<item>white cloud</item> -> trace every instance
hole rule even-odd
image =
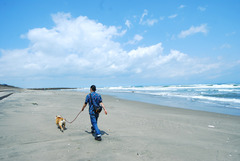
[[[224,34],[227,36],[231,36],[236,35],[236,32],[232,32]]]
[[[121,55],[122,51],[119,43],[112,41],[113,36],[114,37],[123,35],[123,31],[119,31],[117,27],[113,26],[105,26],[102,24],[82,16],[73,19],[70,14],[59,13],[52,16],[56,26],[50,29],[42,28],[36,28],[29,31],[25,36],[31,43],[30,47],[27,49],[15,51],[4,51],[5,56],[0,58],[3,63],[1,63],[11,67],[6,68],[3,72],[7,74],[15,69],[16,70],[24,70],[26,74],[34,68],[39,69],[34,72],[61,71],[63,72],[68,70],[79,73],[78,72],[82,73],[94,63],[96,69],[102,68],[106,68],[114,63],[121,65],[117,58]],[[108,63],[110,59],[112,61]]]
[[[138,23],[142,24],[144,17],[148,15],[148,10],[145,9],[143,14],[142,15],[140,19],[140,22]]]
[[[120,77],[128,77],[136,74],[143,77],[164,78],[190,75],[207,71],[218,67],[218,65],[196,60],[191,58],[187,55],[177,50],[170,50],[170,53],[164,53],[162,43],[153,44],[149,46],[141,47],[127,51],[123,49],[120,43],[115,41],[115,37],[123,36],[127,32],[116,26],[106,26],[87,17],[81,16],[74,18],[69,14],[63,13],[59,13],[52,16],[55,26],[49,29],[45,28],[36,28],[31,30],[23,36],[30,41],[30,45],[27,49],[5,50],[1,50],[0,61],[0,79],[8,77],[15,78],[22,78],[31,77],[46,78],[70,76],[83,78],[86,77],[107,77],[111,76]],[[199,27],[193,27],[181,34],[186,37],[191,34],[204,31]],[[136,34],[131,43],[137,43],[144,38],[140,35]]]
[[[131,26],[131,22],[128,20],[126,20],[125,24],[129,29]]]
[[[148,10],[145,9],[144,12],[141,17],[140,20],[139,24],[144,25],[152,26],[156,23],[159,21],[156,19],[148,19],[144,20],[144,17],[148,15]]]
[[[170,19],[172,19],[177,17],[179,15],[176,14],[174,14],[167,17]]]
[[[202,12],[206,10],[206,7],[199,6],[198,9],[198,10],[202,11]]]
[[[188,30],[182,31],[181,32],[178,36],[180,38],[184,38],[191,35],[198,33],[202,33],[206,34],[208,32],[207,28],[207,24],[203,24],[201,25],[196,27],[194,26],[190,27]]]
[[[217,69],[220,67],[220,63],[213,63],[205,62],[205,60],[195,59],[194,59],[183,53],[177,50],[170,50],[170,53],[165,55],[165,54],[158,55],[160,56],[154,60],[150,66],[150,69],[154,69],[155,74],[156,73],[161,73],[160,77],[165,78],[170,78],[187,76],[199,74],[209,71]]]
[[[129,42],[126,43],[129,44],[135,44],[143,39],[144,38],[140,35],[136,34],[133,39],[134,40],[130,40]]]
[[[161,43],[147,47],[137,47],[139,48],[135,50],[131,50],[128,54],[130,57],[131,58],[141,58],[155,55],[155,56],[162,53],[163,47],[162,49],[162,44]]]
[[[148,19],[142,24],[147,24],[148,26],[152,26],[159,21],[156,19]]]
[[[181,5],[180,4],[179,9],[185,8],[187,6],[183,5]]]
[[[227,48],[231,48],[231,45],[227,43],[223,44],[220,48],[222,49]]]
[[[159,60],[158,58],[157,61],[154,63],[158,65],[167,63],[171,61],[172,60],[180,61],[187,57],[187,55],[180,52],[176,50],[171,50],[169,55],[162,56],[162,55],[159,56]]]
[[[139,41],[140,41],[144,38],[142,36],[137,34],[137,35],[134,36],[134,40]]]
[[[163,19],[164,21],[164,16],[161,16],[159,19],[162,21]]]

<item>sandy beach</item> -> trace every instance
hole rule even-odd
[[[181,109],[119,99],[110,96],[102,95],[103,101],[108,111],[108,115],[101,113],[99,120],[99,127],[103,136],[101,142],[94,140],[94,136],[90,133],[91,127],[90,120],[87,107],[72,124],[66,124],[67,129],[63,132],[58,129],[55,123],[55,115],[61,115],[69,121],[73,120],[82,107],[87,93],[72,91],[48,90],[0,89],[1,98],[10,93],[12,94],[0,100],[0,160],[7,161],[53,160],[92,161],[97,160],[102,161],[125,160],[134,161],[142,160],[146,161],[150,160],[163,161],[237,161],[240,157],[240,117],[236,116]]]

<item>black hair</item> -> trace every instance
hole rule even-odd
[[[95,92],[96,90],[96,86],[94,85],[93,84],[90,88]]]

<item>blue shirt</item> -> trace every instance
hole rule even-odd
[[[93,103],[95,106],[100,104],[102,101],[101,95],[95,92],[93,92],[89,94],[86,96],[85,103],[86,105],[88,102],[89,106],[89,114],[95,114],[93,107]],[[91,98],[93,99],[90,99],[90,94],[91,94]]]

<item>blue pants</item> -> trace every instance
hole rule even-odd
[[[90,118],[92,126],[96,133],[96,136],[101,136],[100,130],[99,129],[97,125],[97,121],[99,116],[99,114],[90,114]]]

